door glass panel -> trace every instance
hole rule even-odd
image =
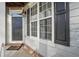
[[[13,41],[22,40],[22,17],[12,17],[12,39]]]

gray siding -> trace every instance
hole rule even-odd
[[[70,3],[70,34],[71,42],[71,46],[78,47],[79,47],[79,3],[77,2],[75,3]]]

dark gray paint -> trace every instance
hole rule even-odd
[[[12,17],[12,40],[15,41],[22,40],[22,17]]]
[[[55,12],[55,43],[60,44],[67,46],[71,45],[70,44],[69,33],[69,7],[68,3],[62,2],[56,2],[55,4],[54,2]],[[65,8],[65,6],[66,6],[66,7]]]

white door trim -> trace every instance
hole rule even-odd
[[[8,18],[9,22],[9,43],[23,43],[23,38],[22,41],[12,41],[12,17],[13,16],[9,15],[9,20]],[[22,35],[23,33],[23,19],[22,21]],[[24,37],[24,36],[23,35],[23,37]]]

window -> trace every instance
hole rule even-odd
[[[45,39],[52,40],[52,18],[50,18],[46,19],[40,20],[40,37],[41,39]]]
[[[33,5],[33,7],[31,9],[31,36],[37,37],[37,4]]]
[[[32,21],[37,20],[37,4],[35,4],[31,9],[31,19]]]
[[[50,17],[47,16],[52,16],[51,12],[52,14],[51,8],[52,10],[52,3],[50,2],[40,2],[39,5],[39,12],[40,24],[40,38],[43,39],[48,40],[52,40],[52,18]],[[47,17],[49,18],[46,18]],[[43,20],[43,18],[44,18],[44,19]]]
[[[51,2],[40,2],[39,5],[39,9],[40,15],[39,13],[40,18],[47,17],[47,16],[51,16],[51,6],[52,6]]]
[[[37,21],[33,22],[31,22],[31,32],[32,36],[38,37],[37,36]]]
[[[55,22],[55,43],[60,44],[67,46],[71,45],[69,44],[70,42],[69,36],[70,38],[69,33],[69,4],[64,2],[57,2],[55,3],[54,4],[55,8],[54,6],[55,11],[54,15],[55,13],[55,20],[54,18]]]
[[[35,4],[31,9],[31,16],[32,16],[36,14],[37,14],[37,4]]]
[[[27,28],[28,26],[27,31],[27,36],[31,35],[30,34],[30,9],[28,9],[27,12]]]

